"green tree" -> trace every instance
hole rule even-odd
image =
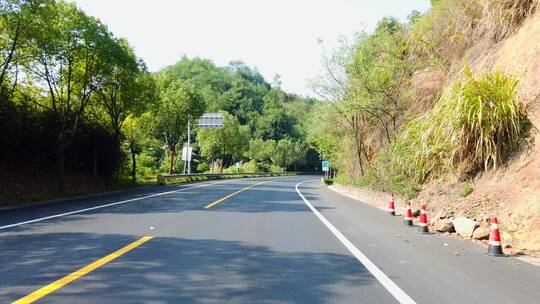
[[[209,160],[219,160],[219,165],[221,171],[226,164],[226,163],[231,164],[236,161],[241,160],[245,153],[249,148],[249,141],[250,137],[249,130],[246,126],[241,126],[235,117],[225,112],[224,115],[224,126],[220,129],[200,129],[197,134],[198,144],[201,150],[201,155],[205,157]]]
[[[156,122],[156,131],[158,135],[164,143],[168,153],[170,162],[169,169],[169,174],[173,174],[178,145],[185,134],[187,130],[187,124],[190,119],[193,123],[204,113],[206,106],[203,98],[197,91],[193,85],[187,82],[176,81],[171,82],[166,79],[159,79],[159,106],[154,110],[154,114]]]
[[[96,89],[94,96],[97,102],[94,103],[94,113],[98,120],[102,120],[104,125],[108,127],[112,132],[114,139],[114,148],[109,159],[111,168],[107,171],[112,174],[106,178],[107,183],[111,183],[112,175],[119,170],[121,154],[120,147],[122,139],[122,126],[129,114],[139,115],[150,108],[155,101],[155,85],[154,80],[147,71],[144,63],[137,58],[127,41],[120,39],[110,39],[107,47],[107,51],[110,57],[108,61],[109,64],[105,67],[104,76],[100,79],[100,83]]]
[[[348,94],[352,101],[345,107],[361,112],[365,119],[369,119],[383,131],[389,144],[394,140],[397,132],[397,123],[410,98],[410,85],[411,77],[415,69],[415,63],[412,57],[407,55],[407,32],[405,26],[395,19],[391,18],[385,18],[380,21],[374,34],[360,38],[357,43],[351,63],[347,67],[348,72],[351,76]]]
[[[41,31],[40,23],[44,21],[44,17],[50,13],[49,10],[54,2],[50,0],[4,0],[0,2],[0,104],[9,97],[13,93],[18,82],[20,71],[20,62],[25,55],[25,51],[31,46],[33,40]]]
[[[41,107],[52,113],[55,121],[56,171],[59,192],[63,192],[64,184],[65,151],[72,141],[84,112],[91,99],[91,95],[98,86],[108,59],[104,46],[108,46],[110,37],[107,28],[97,20],[87,16],[72,3],[59,2],[54,5],[43,19],[39,36],[34,37],[30,43],[32,47],[30,54],[31,60],[24,63],[28,80],[41,89],[43,94],[47,94],[47,98],[36,98],[35,102]]]
[[[163,85],[167,86],[170,82],[179,81],[189,81],[195,88],[202,97],[207,105],[209,111],[217,111],[221,109],[221,99],[222,94],[231,88],[232,76],[226,69],[217,67],[213,62],[207,59],[196,58],[190,59],[184,57],[175,64],[167,67],[157,73],[163,80]]]
[[[283,139],[278,141],[275,147],[271,157],[272,162],[277,165],[284,168],[288,168],[292,166],[301,165],[305,160],[307,152],[307,147],[302,143],[298,142],[294,142],[289,139]]]
[[[152,140],[151,133],[152,135],[152,115],[150,111],[138,116],[129,115],[125,120],[122,126],[122,133],[125,135],[124,144],[131,157],[131,175],[132,183],[136,183],[137,179],[137,155],[142,152],[145,146],[150,145]]]
[[[249,158],[258,162],[269,164],[272,160],[272,157],[275,150],[276,141],[272,140],[252,139],[249,144],[249,149],[247,155]]]

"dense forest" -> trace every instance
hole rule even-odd
[[[239,61],[220,68],[209,60],[197,58],[183,58],[175,64],[154,73],[148,71],[143,60],[137,56],[128,41],[114,36],[102,22],[84,13],[74,4],[65,1],[43,0],[2,0],[0,6],[0,198],[15,199],[24,193],[46,193],[50,192],[71,193],[89,191],[102,187],[155,179],[156,174],[184,172],[183,163],[178,155],[186,141],[188,120],[195,122],[204,112],[223,112],[225,126],[221,129],[195,129],[192,134],[194,149],[193,172],[224,171],[236,170],[236,162],[241,163],[240,171],[313,171],[319,162],[318,153],[307,145],[307,120],[319,101],[286,93],[280,88],[279,77],[269,84],[257,70]]]

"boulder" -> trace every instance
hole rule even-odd
[[[452,222],[457,233],[462,236],[467,238],[471,238],[475,229],[475,228],[479,226],[477,222],[468,218],[464,217],[456,217]]]
[[[490,233],[490,229],[483,227],[479,227],[474,230],[472,237],[477,240],[484,240],[489,239]]]
[[[442,219],[449,219],[454,217],[454,212],[450,211],[446,211],[442,212],[439,218]]]
[[[452,222],[453,221],[443,220],[437,220],[434,225],[435,230],[439,232],[455,232],[454,226]]]

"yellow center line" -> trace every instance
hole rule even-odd
[[[205,206],[204,208],[207,209],[211,208],[216,205],[236,195],[240,193],[256,186],[259,185],[270,182],[271,181],[265,181],[247,187],[235,192],[230,194],[215,201]]]
[[[121,249],[106,256],[74,272],[54,282],[49,284],[14,302],[12,304],[32,303],[49,294],[65,286],[83,276],[121,256],[133,249],[152,239],[153,237],[146,236],[126,246]]]

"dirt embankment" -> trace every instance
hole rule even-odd
[[[505,167],[483,173],[465,184],[450,176],[446,176],[432,181],[426,185],[418,198],[413,203],[427,203],[432,214],[449,212],[455,216],[466,216],[477,221],[482,226],[486,226],[490,216],[498,216],[501,224],[504,241],[515,251],[540,251],[540,137],[537,132],[540,127],[540,42],[540,12],[528,19],[514,35],[489,48],[471,51],[459,64],[469,65],[474,73],[478,74],[489,71],[499,70],[518,77],[520,81],[519,94],[526,104],[529,118],[533,126],[530,138],[523,142],[522,150],[514,155]],[[416,87],[420,91],[425,89],[421,83]]]

